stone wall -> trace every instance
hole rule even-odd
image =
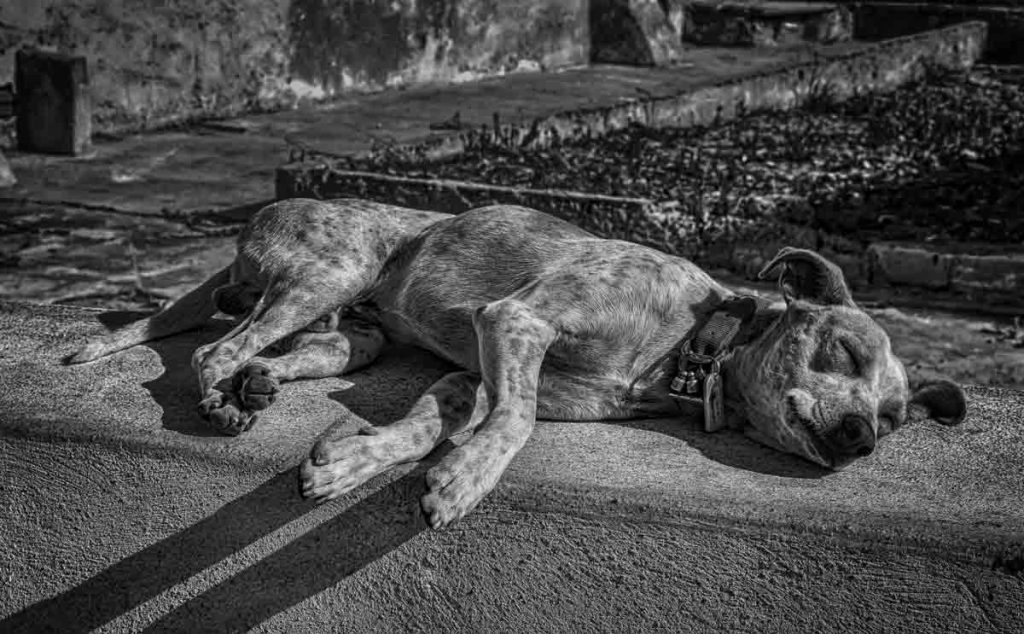
[[[0,85],[12,80],[15,50],[25,46],[85,55],[89,61],[96,131],[114,132],[160,125],[190,118],[285,106],[304,98],[320,99],[343,93],[435,82],[456,82],[515,71],[547,69],[586,63],[589,57],[587,1],[579,0],[163,0],[4,0],[0,5]]]

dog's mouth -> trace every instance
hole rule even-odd
[[[804,439],[801,455],[811,461],[830,469],[839,470],[848,465],[853,460],[839,460],[834,457],[825,440],[826,425],[817,416],[804,414],[795,399],[791,396],[787,400],[786,423],[795,435]]]

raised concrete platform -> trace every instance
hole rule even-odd
[[[191,129],[132,136],[115,140],[96,139],[94,155],[78,159],[9,152],[8,159],[19,184],[3,190],[2,197],[43,202],[66,202],[124,212],[152,215],[220,210],[273,198],[275,168],[303,150],[329,156],[367,155],[403,146],[459,150],[462,136],[498,125],[526,135],[533,120],[583,110],[598,112],[626,105],[632,111],[643,112],[651,100],[793,63],[811,61],[816,53],[806,49],[753,50],[718,48],[695,49],[687,64],[669,68],[599,66],[556,73],[527,73],[451,86],[414,88],[348,97],[329,105],[211,122]],[[857,47],[852,43],[829,48],[838,55]],[[459,113],[459,129],[443,129]]]
[[[618,423],[541,423],[502,481],[477,511],[449,531],[431,532],[417,513],[424,465],[401,468],[328,505],[315,507],[297,498],[295,466],[316,434],[337,419],[387,424],[446,367],[422,352],[396,351],[366,371],[341,379],[292,383],[256,429],[240,439],[208,436],[193,414],[194,390],[186,364],[195,345],[216,335],[216,328],[139,348],[87,366],[65,367],[58,360],[109,319],[98,312],[0,303],[0,502],[3,506],[0,631],[283,631],[634,631],[639,630],[1012,632],[1024,629],[1024,503],[1024,399],[1019,393],[970,387],[970,417],[960,428],[912,426],[884,440],[875,454],[836,475],[758,446],[730,432],[707,436],[691,421],[669,419]]]

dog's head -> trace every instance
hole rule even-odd
[[[839,469],[873,451],[877,440],[914,418],[930,418],[947,425],[959,424],[967,414],[963,389],[948,381],[931,382],[911,391],[903,364],[894,355],[886,332],[854,303],[840,269],[813,251],[785,248],[758,274],[761,279],[777,271],[786,306],[752,341],[736,350],[726,372],[734,394],[739,397],[748,435],[758,442],[803,457],[828,468]]]

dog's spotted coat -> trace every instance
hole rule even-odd
[[[534,210],[507,205],[482,208],[454,216],[356,200],[320,201],[297,199],[275,203],[258,212],[240,236],[236,261],[164,311],[85,345],[69,362],[86,362],[141,342],[195,327],[222,311],[242,319],[227,336],[194,352],[193,364],[201,389],[200,413],[219,431],[234,435],[250,427],[258,411],[271,405],[281,381],[337,375],[371,364],[389,340],[423,347],[464,368],[437,381],[400,421],[384,427],[368,427],[356,435],[326,435],[317,441],[301,470],[303,494],[322,500],[334,498],[396,464],[418,460],[454,433],[473,429],[472,437],[430,469],[422,505],[430,524],[437,529],[467,514],[489,492],[529,437],[536,419],[585,420],[674,415],[678,411],[667,390],[676,368],[676,345],[695,331],[714,308],[733,294],[690,261],[627,242],[600,239],[570,224]],[[955,424],[964,418],[963,390],[948,382],[932,383],[911,394],[905,372],[882,329],[854,304],[837,267],[810,251],[784,249],[765,269],[779,271],[786,302],[758,315],[724,367],[725,395],[732,422],[760,442],[835,469],[871,452],[877,439],[916,415]],[[279,357],[256,356],[274,346],[286,350]],[[230,391],[218,387],[231,378]]]

